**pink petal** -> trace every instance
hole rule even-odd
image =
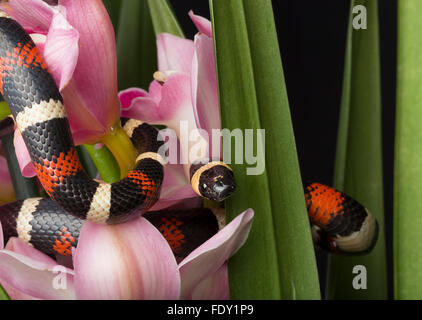
[[[81,231],[78,246],[74,258],[76,289],[77,297],[83,299],[178,299],[180,291],[180,279],[175,259],[169,246],[159,231],[144,218],[140,218],[124,224],[107,226],[91,223],[85,223]]]
[[[173,70],[189,74],[191,73],[193,52],[193,40],[184,39],[167,33],[162,33],[157,36],[158,69],[161,71]]]
[[[13,200],[15,196],[11,179],[8,169],[7,163],[6,159],[2,156],[0,156],[0,204],[9,202]],[[2,246],[0,246],[1,250]]]
[[[196,194],[193,190],[189,180],[186,179],[184,172],[183,166],[176,164],[167,164],[164,168],[164,178],[162,187],[161,191],[160,200],[168,201],[177,200],[181,200],[187,198],[191,198],[196,196]]]
[[[109,16],[101,0],[63,0],[59,3],[66,7],[68,21],[79,33],[79,58],[72,79],[62,93],[66,104],[66,108],[76,144],[85,143],[95,143],[106,133],[111,126],[118,122],[120,115],[119,104],[117,94],[117,70],[115,37],[113,27]]]
[[[9,285],[6,283],[1,283],[1,285],[6,292],[12,301],[13,300],[42,300],[39,298],[37,298],[30,295],[24,293],[20,291],[15,289],[14,287]]]
[[[168,76],[168,78],[164,84],[161,93],[162,97],[159,106],[159,113],[161,118],[170,119],[163,123],[178,132],[180,128],[180,120],[191,121],[190,126],[195,125],[194,120],[190,92],[190,77],[184,74],[178,73]]]
[[[48,257],[41,257],[40,253],[35,248],[26,249],[22,248],[23,245],[18,243],[22,240],[12,237],[8,244],[7,248],[19,251],[24,251],[26,255],[9,250],[0,250],[0,279],[1,283],[5,283],[9,286],[22,293],[36,298],[47,299],[74,299],[73,278],[73,272],[65,267],[56,265],[54,260],[48,262]],[[65,276],[65,287],[56,287],[58,276],[61,280]]]
[[[31,161],[31,159],[29,153],[19,130],[15,130],[14,135],[14,144],[16,156],[21,170],[22,175],[25,177],[32,177],[36,176],[35,168],[34,167]]]
[[[52,258],[46,255],[40,251],[32,247],[22,240],[15,237],[11,237],[8,242],[5,249],[22,255],[30,258],[40,262],[46,266],[52,267],[57,264]]]
[[[192,294],[190,298],[194,300],[229,300],[230,298],[227,263],[224,263],[215,273],[209,276],[199,283],[193,290]]]
[[[157,201],[150,209],[150,211],[157,211],[170,208],[171,207],[175,206],[181,202],[180,200],[172,200],[168,201],[162,200],[164,201]]]
[[[140,97],[147,97],[150,95],[145,90],[137,88],[130,88],[123,90],[118,93],[118,96],[120,100],[121,106],[124,110],[130,107],[133,100],[134,99]]]
[[[155,211],[164,209],[171,210],[178,210],[191,209],[198,208],[202,207],[203,201],[201,197],[197,196],[190,198],[186,198],[182,200],[168,201],[157,202],[157,204],[153,206],[150,210],[151,211]]]
[[[211,22],[207,19],[198,15],[195,15],[191,9],[189,12],[189,15],[191,19],[197,28],[200,33],[202,33],[211,38],[212,36],[212,27]]]
[[[203,280],[210,275],[216,272],[225,262],[232,255],[243,245],[247,238],[250,230],[254,213],[252,209],[248,209],[233,220],[216,234],[188,255],[179,265],[182,289],[181,298],[188,298],[192,293],[194,288]]]
[[[199,140],[202,136],[197,136],[195,141],[190,139],[190,135],[196,132],[197,130],[192,103],[190,84],[190,77],[181,73],[170,75],[164,84],[161,93],[163,95],[158,108],[161,118],[167,117],[167,120],[162,123],[175,132],[179,139],[180,145],[180,163],[184,164],[185,175],[189,180],[189,168],[192,163],[198,159],[191,156],[192,147],[198,145]],[[208,148],[205,148],[205,154],[201,155],[200,158],[208,158]],[[203,141],[206,145],[207,141]]]
[[[160,102],[161,98],[162,85],[158,82],[155,80],[153,81],[152,81],[149,87],[149,94],[150,98],[154,100],[157,104]]]
[[[210,134],[212,133],[212,129],[220,129],[221,127],[216,74],[216,69],[214,57],[214,51],[213,40],[205,35],[196,35],[194,44],[195,52],[193,62],[191,82],[193,110],[195,115],[196,125],[200,128],[205,130]]]
[[[55,8],[55,9],[43,1],[39,0],[9,0],[8,3],[2,5],[2,7],[6,12],[17,20],[25,29],[29,29],[35,32],[44,32],[48,30],[51,21],[53,17],[54,12],[60,8]]]
[[[170,76],[162,86],[161,93],[161,99],[158,105],[153,99],[145,95],[144,90],[134,88],[125,90],[120,92],[119,96],[122,106],[121,116],[136,119],[147,122],[151,124],[160,124],[168,126],[179,133],[179,128],[180,120],[184,120],[188,121],[191,127],[195,127],[195,123],[191,101],[190,90],[190,78],[186,74],[176,73]]]
[[[146,97],[138,97],[133,99],[129,107],[124,108],[122,104],[121,116],[123,117],[135,119],[142,119],[142,121],[147,122],[151,124],[159,124],[164,121],[161,117],[159,113],[158,107],[155,101],[150,98]]]
[[[149,94],[145,90],[137,88],[131,88],[120,91],[118,95],[120,101],[121,107],[121,117],[136,119],[153,124],[160,123],[163,121],[160,116],[158,110],[158,105],[154,100],[150,98]]]
[[[78,61],[79,49],[78,43],[79,39],[79,32],[69,24],[62,14],[58,13],[55,14],[49,29],[46,41],[44,47],[44,57],[49,68],[50,73],[52,74],[58,86],[60,91],[68,84],[72,76]]]

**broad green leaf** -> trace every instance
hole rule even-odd
[[[422,128],[421,124],[422,114],[422,40],[421,36],[422,24],[422,0],[399,0],[398,5],[398,42],[396,131],[395,152],[394,187],[394,267],[395,299],[422,299],[422,204],[420,200],[422,184]]]
[[[184,34],[179,24],[172,8],[168,1],[169,0],[148,0],[149,7],[152,20],[156,36],[157,34],[164,33],[169,33],[180,37],[184,37]]]
[[[122,4],[121,8],[117,38],[118,83],[119,91],[131,87],[138,87],[147,89],[153,78],[153,74],[157,69],[156,39],[152,24],[147,0],[125,0]]]
[[[256,129],[265,129],[265,146],[272,146],[265,150],[265,172],[259,175],[247,175],[248,164],[232,164],[238,186],[236,192],[226,203],[226,210],[230,219],[251,206],[255,211],[254,223],[248,239],[244,246],[229,262],[229,276],[231,299],[316,299],[320,297],[317,271],[304,198],[284,81],[283,73],[273,16],[271,1],[234,0],[230,1],[215,0],[210,2],[211,15],[213,23],[222,123],[222,127],[232,130],[236,128],[254,130],[255,141],[257,137]],[[232,147],[231,159],[236,155]],[[262,155],[263,150],[258,150],[254,152]]]
[[[335,187],[356,199],[377,217],[379,228],[379,238],[376,246],[370,254],[358,257],[330,256],[328,269],[327,298],[332,299],[387,299],[386,249],[385,244],[382,162],[380,69],[377,0],[354,0],[351,6],[346,52],[344,77],[336,160],[335,179]],[[353,286],[353,279],[358,275],[353,273],[353,268],[357,265],[362,265],[366,267],[367,273],[367,290],[356,290]],[[352,13],[352,7],[363,4],[367,11],[367,29],[354,29],[352,21],[360,12]]]
[[[288,102],[286,89],[271,1],[263,1],[243,0],[252,59],[256,91],[261,127],[266,129],[266,145],[273,146],[266,154],[267,164],[266,168],[271,196],[271,201],[280,267],[282,287],[282,295],[283,299],[304,298],[320,298],[319,286],[313,245],[309,230],[309,221],[304,203],[304,196]]]

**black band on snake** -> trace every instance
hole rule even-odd
[[[125,222],[145,213],[158,200],[163,177],[163,159],[157,152],[162,144],[154,127],[133,119],[123,119],[122,125],[139,152],[136,165],[123,180],[110,184],[90,179],[83,169],[76,152],[61,95],[44,61],[31,38],[17,22],[9,18],[0,17],[0,91],[8,104],[29,151],[39,180],[51,199],[29,199],[8,204],[0,208],[0,218],[4,231],[5,240],[12,236],[17,236],[46,253],[71,254],[71,246],[76,246],[80,228],[84,220],[110,224]],[[305,197],[315,242],[324,248],[337,253],[367,253],[374,245],[377,238],[377,223],[372,214],[353,199],[329,187],[316,183],[305,185]],[[177,256],[184,257],[197,246],[218,231],[217,218],[207,209],[198,209],[193,211],[148,213],[144,216],[161,230]],[[213,161],[206,164],[193,164],[190,169],[192,186],[197,193],[212,200],[222,201],[232,194],[235,186],[232,170],[221,161]],[[0,124],[0,134],[10,133],[11,120],[7,119]],[[179,233],[177,238],[168,229]]]

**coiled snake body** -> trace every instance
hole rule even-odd
[[[110,184],[91,179],[84,171],[76,153],[62,97],[42,57],[31,38],[21,26],[11,18],[0,17],[0,91],[9,106],[30,154],[39,180],[51,199],[30,199],[16,202],[0,207],[0,218],[6,239],[11,236],[18,236],[46,253],[70,254],[72,246],[76,246],[80,228],[84,220],[107,224],[122,223],[144,214],[158,200],[163,177],[163,158],[157,153],[163,142],[158,138],[159,132],[153,127],[140,121],[124,119],[123,124],[139,153],[135,167],[123,180]],[[305,187],[308,211],[313,228],[316,242],[332,251],[361,253],[370,249],[376,241],[377,225],[372,215],[353,199],[328,187],[314,183]],[[232,170],[226,165],[219,161],[201,165],[191,165],[191,181],[195,190],[201,195],[220,202],[232,194],[235,186]],[[176,228],[188,239],[182,246],[171,246],[184,254],[190,251],[183,247],[200,243],[218,230],[216,219],[205,209],[198,210],[208,212],[208,223],[204,222],[205,232],[201,232],[201,227],[195,227],[196,232],[187,232],[184,228],[193,217],[198,221],[197,214],[167,212],[157,213],[158,220],[148,213],[149,220],[163,230],[162,221],[179,221],[180,228]],[[171,234],[163,232],[169,242],[174,238]]]

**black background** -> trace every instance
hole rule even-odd
[[[332,185],[342,82],[347,25],[350,1],[346,0],[273,0],[274,13],[287,88],[302,177],[316,180]],[[397,4],[395,0],[381,0],[379,4],[381,67],[382,86],[384,185],[387,243],[387,253],[389,270],[389,297],[392,298],[392,223],[394,129],[395,113],[396,41]],[[195,14],[210,18],[208,0],[171,0],[176,15],[187,37],[191,39],[197,31],[187,14],[191,8]],[[318,254],[321,288],[324,294],[326,258],[324,254]]]

